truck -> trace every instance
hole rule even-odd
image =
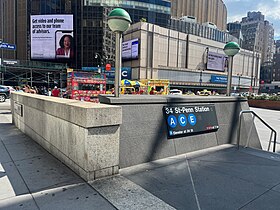
[[[147,91],[148,95],[153,87],[156,93],[156,94],[161,95],[168,95],[170,90],[170,84],[169,80],[157,79],[141,79],[140,82],[146,85],[147,89]]]
[[[82,101],[86,101],[98,103],[99,102],[98,97],[99,94],[106,94],[106,78],[105,74],[94,72],[73,71],[67,73],[67,87],[66,91],[69,98]]]

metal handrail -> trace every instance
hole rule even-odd
[[[240,136],[241,118],[242,114],[246,113],[250,113],[254,115],[253,117],[252,124],[252,125],[249,132],[246,144],[245,146],[248,147],[251,133],[252,130],[255,117],[256,117],[265,125],[271,130],[271,133],[268,147],[267,151],[269,151],[273,134],[274,132],[274,143],[273,152],[275,152],[276,148],[276,146],[277,132],[269,125],[260,117],[253,111],[249,110],[244,110],[240,112],[239,117],[239,121],[238,128],[237,133],[238,131],[237,142],[237,148],[239,149],[240,140]]]

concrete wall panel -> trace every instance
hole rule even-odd
[[[200,97],[150,96],[143,96],[123,96],[120,98],[100,97],[100,100],[105,103],[122,106],[123,116],[123,123],[120,128],[120,167],[122,168],[163,158],[186,153],[224,144],[236,144],[236,137],[238,116],[241,109],[248,109],[247,101],[243,98],[227,97]],[[167,127],[163,113],[163,106],[172,105],[192,105],[194,104],[214,104],[215,106],[219,127],[218,131],[214,132],[195,135],[178,138],[167,139]],[[261,148],[261,146],[256,131],[253,128],[252,147]],[[246,127],[242,132],[242,138],[241,145],[244,145],[247,137]],[[248,116],[243,120],[245,125],[253,118]]]
[[[14,110],[14,105],[12,105],[13,113],[13,123],[21,130],[45,148],[45,149],[58,158],[87,181],[106,176],[118,173],[119,163],[119,128],[122,118],[121,107],[96,104],[87,102],[81,102],[72,100],[68,100],[52,97],[46,97],[37,95],[22,93],[13,93],[11,102],[12,104],[16,102],[22,105],[23,109],[23,116],[18,115]],[[113,119],[107,119],[108,113]]]

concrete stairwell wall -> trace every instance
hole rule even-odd
[[[247,99],[238,97],[211,97],[163,96],[123,95],[119,98],[104,96],[100,96],[101,104],[97,104],[66,99],[22,93],[13,93],[11,101],[13,116],[13,123],[21,130],[33,139],[86,180],[93,180],[102,177],[117,174],[119,169],[164,158],[225,144],[236,144],[237,136],[237,129],[240,110],[249,110]],[[218,131],[175,138],[167,138],[167,126],[164,117],[163,106],[192,105],[211,105],[215,106],[216,114],[219,127]],[[241,145],[245,145],[252,122],[252,116],[247,114],[242,117],[241,138]],[[254,125],[250,139],[250,147],[261,149],[261,145]]]
[[[122,122],[122,112],[120,106],[116,106],[83,102],[73,100],[15,92],[11,95],[11,107],[13,114],[13,123],[24,133],[29,136],[48,151],[68,166],[87,181],[110,175],[117,174],[119,169],[119,141],[120,125]]]
[[[236,144],[237,136],[237,129],[239,114],[241,110],[249,110],[247,99],[239,97],[207,96],[159,96],[155,95],[151,96],[139,95],[135,96],[131,95],[123,95],[119,98],[100,96],[99,100],[103,103],[121,106],[122,108],[123,122],[120,129],[120,167],[123,168],[147,162],[203,149],[224,144]],[[163,106],[180,105],[195,105],[202,105],[211,104],[215,105],[216,112],[219,128],[216,132],[206,133],[170,139],[167,138],[167,126],[164,117],[163,110]],[[242,117],[241,140],[240,145],[245,145],[252,122],[252,117],[249,113]],[[258,148],[262,149],[259,139],[255,126],[253,126],[252,133],[250,137],[250,147]]]

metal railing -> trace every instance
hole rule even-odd
[[[244,110],[240,112],[239,116],[239,120],[237,134],[237,148],[239,149],[240,140],[241,122],[241,118],[244,113],[249,113],[253,114],[252,124],[249,131],[248,136],[245,147],[248,147],[249,145],[250,138],[252,129],[254,124],[254,120],[256,116],[266,127],[268,127],[271,131],[271,133],[269,142],[267,151],[271,150],[270,149],[273,134],[274,132],[274,141],[273,152],[275,152],[276,148],[276,146],[277,132],[269,125],[260,117],[253,111],[249,110]]]

